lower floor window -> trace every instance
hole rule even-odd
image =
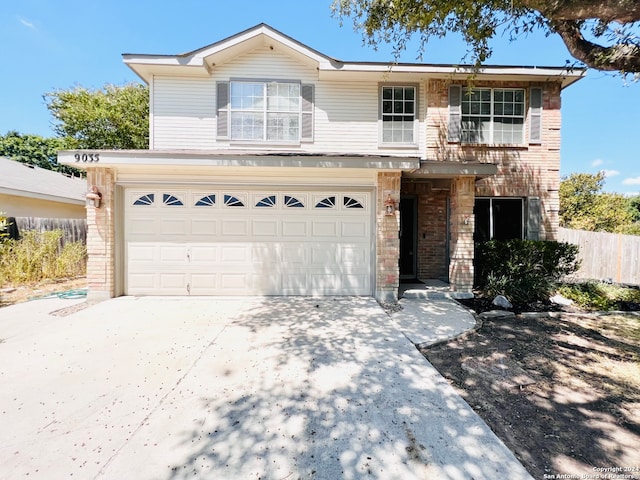
[[[523,214],[524,202],[522,198],[476,198],[474,209],[475,221],[475,228],[474,237],[475,241],[499,240],[522,239],[524,234],[523,219]]]

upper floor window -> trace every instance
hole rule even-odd
[[[230,87],[231,139],[236,140],[247,140],[293,142],[299,141],[300,119],[300,85],[292,83],[232,82]]]
[[[524,144],[525,105],[525,89],[495,89],[479,88],[469,89],[465,88],[462,92],[461,107],[461,141],[467,143],[494,144]]]
[[[269,81],[233,81],[229,82],[218,82],[217,88],[218,122],[218,137],[238,141],[277,143],[297,143],[311,140],[313,131],[313,86],[301,84],[297,82]]]
[[[381,92],[382,134],[382,143],[407,144],[411,144],[415,143],[414,137],[415,133],[416,107],[416,87],[412,86],[382,86]]]
[[[463,88],[459,85],[452,85],[449,89],[449,117],[448,140],[454,142],[494,145],[525,145],[525,128],[527,113],[526,88]],[[538,87],[530,87],[531,99],[528,106],[530,115],[528,143],[540,143],[542,134],[541,116],[542,108],[542,89]]]

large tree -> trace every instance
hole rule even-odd
[[[106,84],[102,89],[91,90],[80,86],[67,90],[57,90],[44,95],[45,101],[50,112],[55,119],[54,130],[60,137],[69,139],[75,148],[92,149],[147,149],[149,142],[149,94],[147,86],[136,83],[121,85]]]
[[[640,225],[637,221],[632,197],[626,197],[620,194],[602,192],[605,179],[604,171],[597,174],[574,173],[563,179],[560,186],[560,226],[568,228],[592,231],[601,231],[632,234],[640,234]]]
[[[381,42],[391,42],[399,52],[414,34],[419,35],[421,53],[430,37],[443,37],[451,32],[460,33],[471,49],[471,61],[477,65],[484,63],[492,52],[489,42],[498,32],[507,31],[513,38],[539,28],[561,37],[572,56],[587,66],[599,70],[625,73],[640,73],[640,0],[490,0],[486,1],[470,0],[334,0],[333,9],[340,18],[351,17],[356,27],[362,30],[366,39],[375,45]]]
[[[81,176],[85,174],[70,166],[62,165],[57,162],[57,151],[71,147],[65,138],[48,138],[31,134],[21,134],[15,131],[10,131],[5,135],[0,137],[0,156],[9,158],[24,163],[34,165],[46,169],[56,171],[75,176]]]

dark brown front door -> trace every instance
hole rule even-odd
[[[417,242],[416,232],[417,218],[417,201],[416,197],[401,197],[400,208],[400,254],[399,267],[401,279],[416,279],[417,254],[416,250]]]

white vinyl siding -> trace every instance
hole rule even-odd
[[[184,148],[201,149],[213,148],[215,144],[215,124],[214,120],[216,109],[214,92],[215,84],[209,79],[200,79],[184,77],[167,77],[155,76],[153,90],[153,143],[153,148],[160,149]]]
[[[330,153],[373,155],[415,155],[424,148],[425,130],[421,114],[417,115],[416,135],[412,147],[380,144],[379,83],[354,81],[319,81],[316,67],[268,47],[262,47],[215,68],[211,78],[167,77],[155,77],[153,91],[152,146],[159,149],[207,149],[211,150],[235,148],[233,142],[223,135],[218,136],[217,87],[221,82],[229,82],[235,79],[263,81],[267,80],[299,82],[303,88],[307,85],[312,86],[313,105],[309,111],[310,104],[303,102],[302,124],[303,132],[296,150],[307,153]],[[419,86],[417,105],[425,105],[424,86]]]

